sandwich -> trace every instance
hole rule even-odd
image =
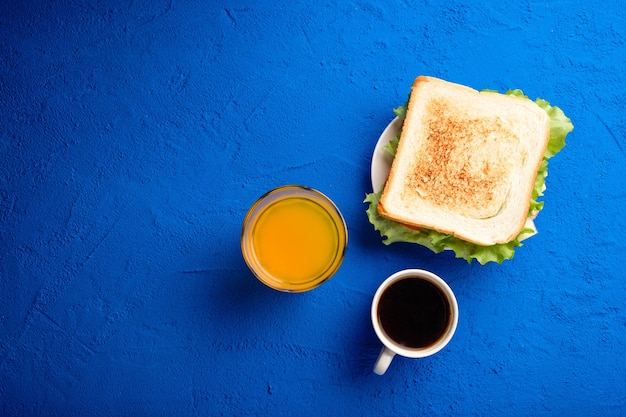
[[[532,101],[519,90],[510,90],[504,94],[491,90],[478,91],[469,87],[432,77],[418,76],[414,82],[406,104],[394,111],[404,121],[396,138],[386,148],[394,157],[383,191],[367,194],[365,201],[370,204],[367,212],[369,220],[385,239],[384,243],[409,242],[423,245],[437,253],[447,249],[471,263],[475,259],[482,264],[510,259],[521,242],[537,232],[533,221],[544,205],[539,200],[545,190],[548,160],[565,147],[565,138],[574,126],[560,109],[541,99]]]

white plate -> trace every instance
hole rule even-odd
[[[395,138],[402,126],[403,120],[397,117],[396,116],[388,125],[382,133],[377,142],[373,154],[371,164],[371,179],[372,189],[374,192],[378,192],[382,190],[387,178],[394,157],[384,150],[382,148]]]

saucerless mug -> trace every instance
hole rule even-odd
[[[393,274],[382,283],[375,294],[371,310],[371,317],[374,329],[378,337],[384,345],[374,367],[374,373],[381,375],[385,373],[396,353],[409,358],[419,358],[429,356],[443,349],[453,337],[458,323],[458,306],[454,293],[444,280],[430,272],[418,269],[407,269]]]

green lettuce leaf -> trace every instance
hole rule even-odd
[[[398,132],[394,138],[386,145],[381,148],[387,152],[393,156],[395,156],[399,141],[402,129],[400,128]],[[407,101],[403,106],[396,107],[393,111],[396,116],[403,120],[405,118],[408,105],[408,98]]]
[[[381,192],[367,194],[364,203],[370,203],[366,212],[370,222],[384,239],[383,243],[387,245],[397,242],[415,243],[426,247],[435,253],[439,253],[445,250],[452,250],[456,257],[464,259],[470,264],[474,259],[482,265],[491,262],[501,263],[505,260],[513,258],[516,247],[522,246],[521,240],[537,232],[533,229],[525,227],[515,239],[507,243],[488,246],[482,246],[471,243],[450,235],[427,229],[413,229],[385,218],[378,213],[377,207]],[[538,201],[545,191],[545,179],[548,174],[548,160],[558,153],[565,145],[565,139],[568,133],[573,130],[573,125],[560,108],[553,106],[543,99],[537,98],[534,102],[545,111],[550,118],[550,139],[534,185],[529,211],[529,218],[533,218],[542,210],[544,202]],[[400,135],[399,131],[398,135],[383,149],[395,156]],[[403,119],[406,114],[408,102],[404,105],[394,109],[394,114]],[[505,94],[528,98],[522,91],[518,90],[509,90]]]

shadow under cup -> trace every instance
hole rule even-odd
[[[334,275],[342,263],[347,245],[348,237],[346,223],[338,208],[327,196],[314,189],[297,185],[287,185],[270,191],[257,200],[250,208],[244,220],[241,239],[241,248],[244,259],[252,273],[264,284],[274,289],[287,292],[303,292],[316,288]]]

